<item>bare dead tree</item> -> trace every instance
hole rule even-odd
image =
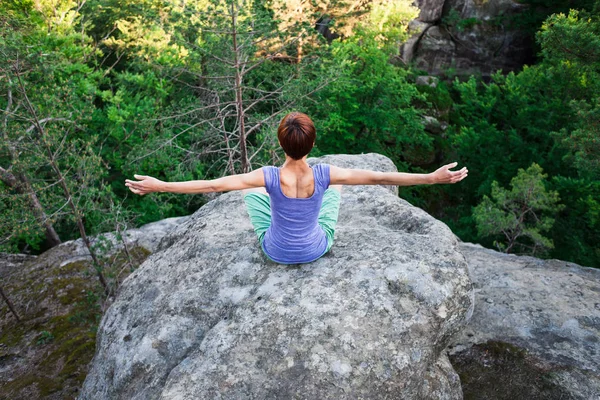
[[[245,112],[243,104],[242,83],[244,72],[240,64],[242,55],[237,42],[237,28],[238,6],[237,0],[234,0],[231,4],[231,23],[232,35],[231,33],[233,48],[235,84],[235,98],[239,131],[239,140],[241,164],[241,170],[244,173],[249,171],[249,163],[246,145]]]
[[[211,168],[222,168],[219,173],[244,173],[250,171],[259,158],[258,154],[269,155],[272,162],[279,161],[276,138],[266,135],[262,141],[256,135],[275,128],[276,118],[329,83],[325,81],[290,100],[284,100],[285,93],[299,75],[301,59],[310,61],[310,57],[305,55],[299,50],[299,56],[282,61],[287,50],[296,46],[296,50],[303,48],[300,40],[308,34],[304,28],[292,27],[296,30],[291,40],[279,40],[278,35],[283,32],[275,30],[265,30],[248,12],[249,0],[228,0],[226,6],[219,2],[222,7],[218,23],[208,21],[206,26],[200,29],[199,35],[215,35],[221,39],[219,50],[224,53],[212,52],[194,43],[180,43],[199,52],[201,56],[201,71],[183,68],[168,71],[172,80],[197,92],[200,105],[164,118],[182,126],[174,129],[177,133],[133,161],[138,161],[155,153],[167,146],[176,146],[177,138],[199,128],[203,128],[203,137],[190,149],[178,148],[191,157],[211,157]],[[247,84],[249,75],[268,61],[298,64],[295,71],[274,87],[267,89]],[[271,111],[265,115],[265,105],[270,105]],[[262,110],[260,116],[256,111],[260,106]]]
[[[2,132],[5,146],[7,147],[9,159],[9,164],[6,168],[0,167],[0,180],[6,185],[11,188],[17,193],[26,195],[29,200],[30,207],[40,225],[44,227],[46,239],[51,248],[61,243],[61,239],[56,232],[53,225],[30,182],[26,174],[20,171],[12,171],[11,165],[17,161],[18,156],[15,147],[8,136],[8,121],[9,117],[12,113],[13,101],[12,88],[11,90],[12,80],[7,76],[8,85],[7,94],[7,105],[4,111],[4,116],[2,128]]]
[[[75,220],[80,236],[88,250],[93,261],[94,267],[99,280],[104,289],[105,293],[109,294],[109,287],[102,271],[102,265],[97,256],[87,235],[83,221],[83,213],[73,199],[74,197],[69,188],[65,177],[56,159],[56,153],[52,150],[48,136],[45,129],[45,123],[56,119],[51,117],[45,118],[39,117],[35,107],[30,100],[22,76],[21,65],[18,58],[12,66],[12,71],[16,77],[18,86],[23,99],[23,105],[32,123],[31,131],[37,132],[37,139],[36,143],[40,148],[41,152],[45,154],[46,160],[54,173],[56,177],[56,182],[59,186]]]

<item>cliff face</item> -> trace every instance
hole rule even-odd
[[[509,26],[507,18],[524,11],[526,5],[510,0],[415,0],[415,4],[420,8],[420,16],[409,24],[409,30],[413,35],[401,48],[401,56],[405,63],[414,63],[416,67],[424,70],[433,75],[439,75],[449,68],[455,69],[457,73],[466,75],[481,73],[483,77],[488,77],[499,68],[506,72],[520,69],[524,64],[532,62],[531,55],[532,41],[527,35]]]
[[[471,282],[456,238],[444,224],[402,200],[388,187],[344,187],[335,244],[330,253],[313,263],[296,266],[284,266],[268,261],[261,252],[239,192],[225,194],[201,208],[162,243],[162,247],[126,280],[119,295],[104,316],[99,327],[96,353],[81,393],[80,399],[261,399],[288,398],[331,399],[463,398],[460,383],[444,351],[449,342],[465,325],[473,308]],[[357,156],[330,156],[310,162],[323,162],[347,167],[395,170],[389,158],[372,154]]]
[[[470,393],[478,398],[535,399],[600,399],[600,270],[581,266],[560,260],[542,260],[537,258],[504,254],[469,243],[461,243],[460,247],[468,262],[470,274],[474,283],[476,304],[473,316],[465,329],[452,341],[451,360],[461,376],[465,397]],[[502,389],[503,397],[497,397],[498,388]]]

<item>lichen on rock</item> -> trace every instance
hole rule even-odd
[[[473,306],[473,294],[465,260],[458,250],[458,241],[447,226],[398,197],[390,188],[375,186],[344,187],[335,243],[329,254],[310,264],[287,266],[271,262],[262,254],[239,192],[227,193],[205,205],[161,243],[161,249],[125,280],[121,292],[102,319],[97,336],[97,350],[81,394],[80,399],[260,399],[290,398],[333,399],[462,398],[461,384],[444,351],[451,337],[465,325]],[[396,170],[392,162],[381,155],[369,154],[353,156],[331,156],[309,160],[354,168]]]

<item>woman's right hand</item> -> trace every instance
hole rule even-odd
[[[144,195],[148,193],[157,192],[161,191],[161,188],[164,182],[152,177],[148,176],[138,175],[137,174],[133,176],[138,180],[136,181],[126,179],[125,184],[134,194]]]

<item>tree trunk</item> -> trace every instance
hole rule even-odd
[[[239,64],[240,58],[240,50],[237,43],[237,17],[238,7],[237,0],[235,0],[231,6],[232,28],[232,34],[234,58],[235,78],[235,83],[236,105],[239,130],[239,139],[241,162],[241,173],[248,173],[250,169],[246,144],[245,117],[244,113],[242,87],[242,75]]]
[[[20,318],[18,314],[14,308],[11,302],[5,294],[2,288],[2,286],[0,286],[0,296],[3,298],[9,309],[15,317],[18,322],[20,322]]]
[[[26,176],[23,174],[19,174],[19,179],[24,185],[26,189],[27,194],[29,198],[32,209],[36,217],[40,223],[44,226],[45,230],[45,234],[47,241],[51,247],[57,246],[57,245],[62,243],[59,237],[50,221],[45,212],[40,202],[38,197]]]
[[[56,232],[39,200],[26,175],[20,173],[15,176],[5,170],[0,168],[2,171],[2,175],[0,178],[5,184],[20,194],[26,194],[29,199],[30,206],[39,224],[44,227],[46,240],[51,247],[55,246],[62,243],[61,239]]]
[[[21,173],[14,174],[0,167],[0,179],[6,184],[14,189],[17,193],[26,194],[29,198],[31,208],[39,223],[44,226],[46,239],[49,245],[53,247],[61,243],[61,240],[47,216],[43,207],[31,185],[29,180],[25,174]],[[7,106],[5,110],[5,117],[3,125],[3,137],[8,148],[11,160],[16,160],[16,151],[9,141],[8,134],[8,117],[12,104],[12,92],[9,87],[7,95]],[[8,83],[11,83],[10,78]]]
[[[110,294],[109,288],[102,271],[102,266],[98,259],[96,253],[92,248],[84,227],[81,214],[77,206],[72,200],[72,196],[60,169],[55,159],[51,149],[47,141],[45,131],[29,99],[19,72],[15,67],[15,72],[26,103],[26,107],[33,118],[34,125],[40,137],[40,140],[48,158],[51,167],[57,176],[59,184],[76,220],[77,225],[79,229],[80,235],[92,258],[99,280],[103,287],[106,295]]]

